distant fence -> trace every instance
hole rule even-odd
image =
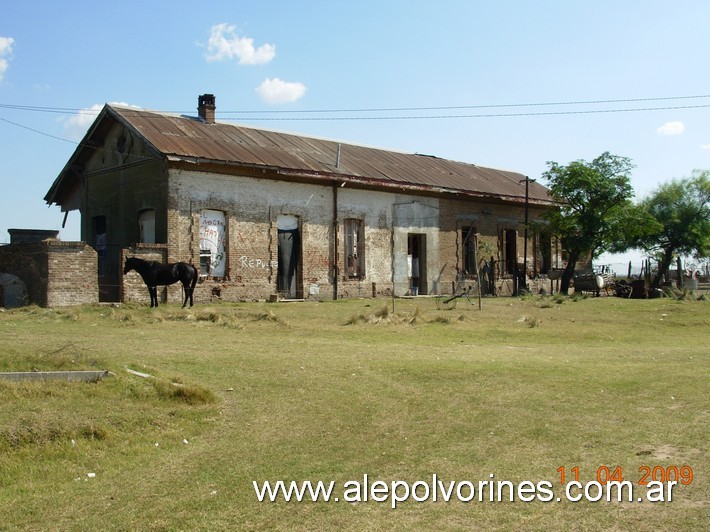
[[[658,262],[650,259],[645,259],[636,261],[608,263],[600,263],[595,265],[595,270],[611,271],[618,277],[625,278],[629,277],[637,279],[649,274],[654,275],[658,268]],[[705,278],[710,277],[710,265],[704,264],[701,269],[683,270],[684,277],[701,277]],[[668,280],[676,280],[678,276],[677,266],[675,261],[671,265],[666,275]]]

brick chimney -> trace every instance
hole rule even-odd
[[[216,111],[215,96],[212,94],[203,94],[198,97],[198,116],[205,124],[215,124],[215,109]]]

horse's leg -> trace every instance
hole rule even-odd
[[[182,307],[183,308],[185,308],[186,305],[188,300],[189,294],[189,287],[184,283],[183,282],[184,296],[184,301]]]
[[[151,300],[151,308],[157,307],[158,305],[157,290],[157,286],[152,286],[149,288]]]

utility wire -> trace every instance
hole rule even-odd
[[[503,113],[459,115],[420,115],[398,116],[376,116],[366,117],[362,116],[340,117],[252,117],[230,118],[226,120],[275,121],[339,121],[386,120],[411,120],[434,119],[492,118],[538,116],[555,116],[589,114],[639,112],[710,108],[710,104],[703,105],[679,106],[613,109],[566,111],[532,112],[522,113]]]
[[[687,96],[678,96],[597,100],[584,100],[561,102],[538,102],[499,104],[450,106],[405,107],[361,108],[286,110],[233,110],[219,111],[219,115],[250,114],[308,114],[405,112],[458,110],[514,108],[527,107],[544,107],[648,102],[657,101],[672,101],[710,98],[710,95],[691,95]],[[376,119],[429,118],[474,118],[486,116],[534,116],[542,114],[566,114],[581,113],[643,111],[692,108],[706,107],[710,105],[695,105],[691,106],[663,107],[651,107],[636,109],[592,110],[567,112],[559,111],[554,111],[542,113],[515,113],[483,115],[450,115],[395,117],[376,117]],[[15,104],[0,104],[0,109],[63,114],[72,114],[79,113],[91,115],[96,115],[101,111],[85,108],[34,106]],[[155,111],[176,114],[188,114],[183,111]],[[345,120],[353,118],[335,117],[330,119]]]
[[[584,105],[618,103],[628,103],[692,99],[710,98],[710,95],[695,95],[691,96],[679,96],[648,98],[624,99],[597,100],[581,101],[524,103],[478,105],[448,106],[416,107],[387,108],[343,109],[305,110],[253,110],[231,111],[220,111],[220,114],[233,114],[237,113],[244,114],[261,113],[265,114],[284,113],[343,113],[347,112],[351,113],[370,112],[398,112],[444,110],[479,109],[485,109],[519,107],[563,106],[572,105]]]
[[[0,117],[0,121],[6,122],[7,123],[30,131],[41,135],[75,145],[78,145],[79,143],[68,139],[47,133],[28,126],[11,121],[4,118]]]
[[[666,110],[681,110],[710,108],[709,104],[647,107],[606,109],[590,109],[559,111],[516,112],[504,113],[452,114],[387,116],[334,116],[263,117],[255,116],[226,118],[230,121],[242,120],[257,121],[360,121],[429,120],[546,116],[553,116],[642,112]],[[306,110],[276,111],[271,110],[255,111],[220,111],[220,117],[224,114],[275,114],[316,113],[321,114],[338,112],[347,113],[421,111],[434,110],[481,109],[510,108],[621,103],[701,99],[710,97],[710,95],[693,95],[650,98],[533,103],[457,106],[355,109]],[[87,109],[20,105],[0,103],[0,109],[50,113],[99,115],[99,110]],[[61,137],[0,117],[0,121],[16,126],[50,138],[76,145],[81,143]],[[152,111],[136,109],[136,115]],[[123,113],[130,116],[131,110],[123,111]]]

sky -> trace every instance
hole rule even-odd
[[[598,0],[591,2],[567,0],[511,1],[445,0],[201,1],[42,1],[4,2],[0,19],[0,243],[9,242],[8,228],[56,229],[62,240],[79,240],[79,211],[70,212],[63,229],[64,215],[57,206],[47,206],[43,199],[104,103],[110,102],[195,116],[198,94],[215,94],[218,120],[439,157],[516,171],[539,181],[550,160],[560,164],[593,159],[605,152],[630,158],[636,166],[630,179],[639,200],[666,181],[689,176],[694,169],[710,169],[710,2],[703,0]]]

